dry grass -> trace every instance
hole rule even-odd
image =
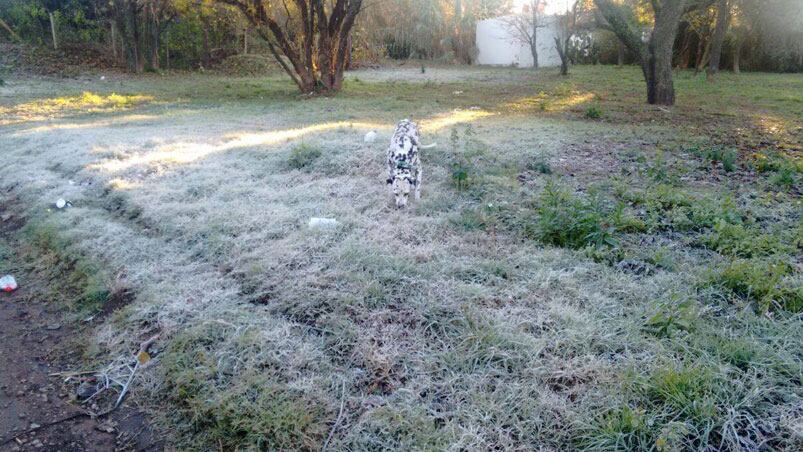
[[[735,259],[725,249],[772,250],[772,255],[790,266],[773,289],[793,298],[800,289],[800,174],[791,169],[792,185],[775,185],[743,154],[730,174],[698,150],[720,142],[690,132],[715,128],[721,137],[745,119],[719,116],[735,107],[690,104],[692,89],[705,99],[735,98],[750,85],[777,98],[752,102],[784,125],[783,139],[760,150],[775,162],[796,168],[782,153],[796,146],[793,118],[800,113],[801,77],[748,74],[714,89],[680,77],[681,103],[669,113],[643,106],[636,69],[578,68],[567,82],[549,73],[507,69],[430,68],[425,76],[414,71],[363,71],[351,75],[344,93],[335,98],[298,99],[289,84],[275,77],[262,80],[191,76],[123,80],[113,88],[127,96],[151,96],[158,104],[136,104],[131,111],[78,114],[48,121],[35,118],[1,129],[0,145],[8,162],[0,186],[22,198],[29,217],[58,231],[61,245],[103,264],[94,279],[135,289],[137,300],[95,327],[93,352],[98,360],[135,350],[142,338],[160,332],[163,339],[135,394],[147,394],[159,422],[181,447],[318,449],[330,435],[342,402],[345,410],[329,445],[330,449],[565,449],[801,447],[803,323],[799,314],[729,290],[716,276]],[[392,208],[382,177],[384,148],[395,120],[410,116],[422,123],[425,141],[441,144],[422,155],[425,168],[422,200],[403,212]],[[591,217],[592,231],[606,230],[612,241],[571,236],[571,249],[544,245],[544,231],[559,230],[579,214]],[[40,80],[11,80],[5,106],[50,103],[18,94],[43,92]],[[738,246],[716,226],[722,220],[779,238]],[[342,224],[335,230],[311,231],[305,226],[310,216],[337,218]],[[544,197],[548,181],[562,190],[568,213]],[[87,84],[62,81],[49,89],[69,97]],[[618,263],[631,260],[647,263],[651,271],[639,275]],[[363,145],[362,135],[373,128],[381,135],[376,144]],[[452,183],[456,164],[469,174],[466,184]],[[74,204],[63,212],[48,207],[61,196]],[[757,127],[736,147],[770,134]],[[601,120],[585,119],[591,105],[601,110]],[[703,247],[716,239],[720,253]]]

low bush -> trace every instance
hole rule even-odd
[[[701,238],[700,243],[723,254],[746,258],[767,256],[790,251],[788,246],[782,244],[778,237],[764,233],[754,228],[746,228],[740,224],[731,224],[721,219],[714,226],[712,231]]]
[[[757,308],[761,313],[770,310],[782,310],[792,312],[803,312],[803,288],[799,284],[789,283],[785,277],[793,274],[794,270],[791,266],[782,261],[761,259],[739,259],[732,262],[721,270],[713,274],[707,284],[720,287],[739,298],[756,303]]]
[[[556,246],[577,249],[589,246],[598,247],[617,244],[613,236],[614,228],[609,223],[598,203],[591,200],[580,198],[559,187],[554,183],[550,181],[546,186],[538,201],[537,218],[533,224],[526,226],[525,233],[543,243]]]
[[[306,143],[301,143],[293,148],[288,159],[288,166],[294,169],[302,169],[307,167],[314,163],[321,155],[322,153],[320,148]]]

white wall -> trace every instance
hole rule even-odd
[[[477,22],[476,37],[476,43],[478,51],[477,64],[486,65],[514,65],[520,67],[532,67],[533,63],[531,52],[528,44],[520,42],[511,31],[509,27],[501,17]],[[555,47],[554,38],[556,33],[554,17],[545,17],[546,26],[538,29],[537,40],[539,67],[552,67],[560,65],[560,59]]]

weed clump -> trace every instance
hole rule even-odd
[[[320,148],[306,143],[301,143],[293,148],[287,162],[290,168],[297,169],[302,169],[310,166],[321,156],[322,152]]]
[[[589,119],[600,119],[602,116],[602,111],[600,107],[596,105],[593,105],[588,107],[585,113],[585,117]]]
[[[593,201],[577,197],[550,181],[546,186],[538,202],[537,219],[533,225],[527,225],[525,233],[543,243],[556,246],[578,249],[590,246],[594,247],[613,246],[617,243],[613,236],[614,228],[610,225],[599,204]]]
[[[714,226],[713,230],[699,241],[704,245],[723,254],[745,258],[769,256],[789,251],[788,246],[782,244],[777,236],[762,233],[754,228],[747,228],[740,224],[733,224],[720,220]]]
[[[761,312],[778,309],[793,312],[803,312],[803,287],[787,281],[786,277],[792,275],[794,271],[791,266],[784,262],[762,259],[739,259],[732,262],[721,270],[713,274],[709,279],[708,285],[720,287],[732,295],[744,300],[756,303],[757,310]]]

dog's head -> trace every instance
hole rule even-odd
[[[414,179],[411,171],[407,169],[401,169],[396,172],[394,179],[392,181],[392,188],[394,195],[397,208],[404,208],[407,204],[410,192],[414,187]]]

